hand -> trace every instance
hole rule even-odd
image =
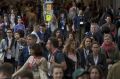
[[[108,67],[108,71],[112,66],[112,64],[109,64]]]
[[[52,56],[50,60],[50,63],[53,63],[51,64],[55,63],[54,56]]]
[[[40,65],[42,61],[45,61],[45,58],[42,57],[41,59],[36,59],[36,64],[39,65]]]
[[[11,52],[11,49],[8,47],[4,49],[4,52],[9,52],[7,53]]]

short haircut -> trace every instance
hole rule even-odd
[[[8,63],[2,63],[4,64],[0,65],[0,72],[7,76],[9,79],[11,77],[14,72],[14,69],[12,64]]]
[[[19,29],[19,30],[14,33],[18,33],[20,36],[21,37],[19,38],[24,37],[24,31]]]
[[[93,41],[92,44],[92,48],[94,44],[97,44],[99,47],[100,45],[97,41]]]
[[[22,78],[34,79],[33,74],[31,71],[27,70],[23,70],[23,72],[21,72],[18,76]]]
[[[26,37],[29,37],[37,41],[37,36],[34,34],[30,34]]]
[[[52,69],[52,75],[53,73],[55,68],[59,68],[63,70],[63,67],[60,65],[54,65]]]
[[[57,39],[55,37],[51,37],[47,40],[51,40],[50,41],[54,48],[58,48],[59,47],[59,43]]]
[[[14,31],[10,28],[8,28],[7,31],[10,30],[11,30],[12,34],[13,32]]]

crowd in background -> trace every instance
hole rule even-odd
[[[0,9],[0,27],[1,31],[0,32],[1,36],[0,51],[0,79],[9,79],[13,78],[18,79],[25,79],[23,78],[32,79],[119,79],[119,73],[114,68],[113,64],[118,63],[120,58],[120,21],[120,8],[116,12],[110,4],[107,8],[99,7],[98,8],[94,0],[89,6],[84,6],[84,3],[77,3],[73,1],[69,4],[67,4],[63,7],[61,7],[55,3],[53,3],[53,9],[54,13],[51,22],[46,22],[43,18],[41,23],[38,20],[39,15],[37,15],[36,10],[34,6],[31,2],[22,4],[17,6],[8,6]],[[118,75],[114,74],[115,71]],[[117,76],[115,77],[112,76]]]

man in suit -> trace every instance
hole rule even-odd
[[[102,41],[103,36],[101,31],[97,23],[95,22],[91,22],[90,31],[85,33],[85,36],[89,36],[93,38],[94,40],[95,38],[95,42],[96,41],[100,44],[102,44],[103,40]]]
[[[21,66],[23,65],[24,65],[24,64],[30,55],[31,55],[30,48],[32,45],[36,44],[37,40],[37,37],[33,34],[31,34],[27,36],[27,46],[25,46],[22,50],[21,54],[18,61],[18,66],[22,67]]]
[[[93,42],[92,47],[92,53],[88,56],[88,60],[89,66],[94,65],[98,65],[104,72],[107,68],[106,58],[105,55],[100,53],[100,47],[98,42]]]

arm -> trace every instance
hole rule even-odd
[[[112,78],[114,74],[113,75],[114,71],[113,73],[114,69],[112,67],[111,70],[110,68],[107,76],[107,79],[114,79]]]
[[[23,66],[12,75],[13,79],[14,78],[18,75],[20,74],[18,73],[20,73],[24,70],[28,68],[28,66],[29,62],[28,64],[29,59],[28,59]]]
[[[3,51],[5,48],[5,39],[2,39],[0,45],[0,52],[4,52]]]

